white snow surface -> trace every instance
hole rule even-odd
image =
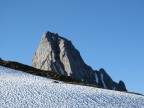
[[[99,83],[99,79],[96,73],[95,74],[95,79],[97,83]]]
[[[65,82],[54,83],[52,79],[45,78],[38,76],[32,75],[24,72],[18,71],[0,66],[0,108],[144,108],[144,96],[137,95],[126,93],[108,90],[91,87],[69,84],[63,83]]]
[[[104,88],[107,89],[107,88],[103,79],[103,74],[101,74],[101,77]]]

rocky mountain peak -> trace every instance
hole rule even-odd
[[[72,42],[65,38],[60,36],[56,33],[54,33],[47,31],[49,32],[44,33],[44,34],[41,41],[37,51],[36,52],[33,58],[32,62],[32,66],[39,69],[52,71],[58,73],[68,76],[72,76],[71,77],[84,82],[93,84],[97,84],[104,88],[109,89],[122,90],[126,90],[125,85],[123,86],[124,83],[115,83],[111,78],[106,72],[104,69],[100,69],[99,71],[95,71],[89,66],[84,62],[78,50],[73,46]],[[117,86],[120,84],[122,84],[121,86]],[[121,88],[118,88],[119,87]]]

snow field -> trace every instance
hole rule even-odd
[[[0,66],[0,108],[144,108],[144,96],[137,95],[120,92],[102,89],[91,87],[77,85],[69,84],[65,84],[64,82],[54,83],[54,80],[42,77],[29,74],[24,72],[18,71]]]

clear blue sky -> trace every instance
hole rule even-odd
[[[144,0],[70,0],[6,0],[0,0],[0,56],[2,59],[9,60],[17,61],[26,64],[31,65],[32,58],[40,42],[42,36],[44,32],[49,30],[53,32],[56,32],[66,38],[70,39],[78,50],[79,50],[85,62],[89,65],[94,69],[98,70],[99,68],[103,67],[112,78],[114,80],[118,82],[120,79],[125,82],[128,90],[131,91],[142,93],[144,94]]]

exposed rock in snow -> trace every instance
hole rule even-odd
[[[72,42],[62,37],[55,33],[47,32],[43,35],[43,36],[37,51],[36,52],[33,58],[32,62],[32,66],[39,69],[47,70],[59,73],[67,76],[71,76],[71,77],[87,83],[96,84],[98,84],[103,87],[109,89],[113,89],[114,83],[117,87],[119,85],[113,81],[105,71],[101,73],[101,69],[99,73],[99,71],[95,71],[89,66],[84,62],[78,50],[73,46]],[[122,91],[126,90],[123,85],[118,87],[121,87],[116,89],[117,90],[122,90]],[[100,78],[101,74],[103,77],[103,79]],[[106,84],[106,87],[103,85]],[[108,81],[109,79],[110,81],[110,82]],[[123,83],[118,83],[121,84]],[[99,74],[99,78],[98,76]]]
[[[136,95],[127,93],[108,90],[84,86],[70,84],[66,84],[63,82],[57,82],[54,80],[33,75],[24,72],[18,71],[3,67],[0,66],[0,107],[3,108],[143,108],[144,104],[144,96]]]

